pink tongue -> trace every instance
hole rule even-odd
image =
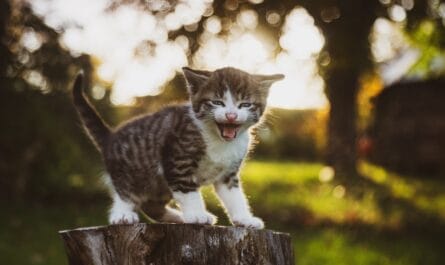
[[[223,127],[223,137],[232,139],[235,138],[236,134],[236,128],[227,127]]]

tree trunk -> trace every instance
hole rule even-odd
[[[379,1],[359,0],[330,0],[318,10],[311,10],[317,24],[321,28],[325,38],[325,50],[330,58],[330,64],[322,71],[326,82],[326,92],[330,105],[330,112],[328,125],[327,161],[335,170],[337,180],[341,182],[350,182],[351,178],[357,176],[356,162],[357,158],[356,143],[357,94],[358,94],[360,77],[364,72],[372,67],[369,39],[369,35],[376,17],[375,12]]]
[[[7,29],[10,18],[10,5],[9,1],[5,0],[0,0],[0,58],[2,58],[0,61],[0,84],[2,85],[2,89],[4,89],[3,84],[4,86],[4,79],[6,79],[7,68],[9,63],[11,62],[10,53],[7,44],[9,40],[7,33],[8,29]]]
[[[336,177],[339,181],[351,181],[347,178],[353,177],[357,174],[356,165],[357,156],[356,151],[356,102],[358,87],[358,74],[354,70],[350,71],[342,69],[334,69],[330,71],[330,75],[326,78],[329,88],[326,92],[330,103],[330,112],[328,124],[328,137],[327,162],[335,169]]]
[[[145,264],[150,265],[203,264],[221,264],[228,265],[232,264],[255,265],[269,264],[278,265],[287,265],[294,264],[292,245],[289,235],[266,230],[258,230],[235,227],[181,224],[140,224],[133,225],[117,225],[69,230],[60,232],[64,242],[70,265],[106,265],[110,264],[127,265]]]

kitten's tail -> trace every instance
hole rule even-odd
[[[74,83],[72,92],[73,96],[73,101],[77,111],[79,114],[82,122],[88,134],[99,150],[103,152],[109,137],[111,133],[110,127],[104,122],[95,109],[91,104],[84,94],[83,89],[84,78],[82,73],[79,73]]]

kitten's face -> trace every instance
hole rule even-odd
[[[207,129],[227,141],[232,141],[240,134],[259,121],[264,111],[269,88],[273,82],[280,80],[285,77],[282,75],[251,75],[243,71],[232,68],[223,68],[213,72],[193,70],[188,68],[184,68],[184,74],[186,78],[194,113],[196,118],[203,122]]]

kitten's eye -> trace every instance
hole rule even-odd
[[[213,100],[210,102],[214,105],[221,106],[225,106],[225,104],[221,101],[217,100]]]
[[[239,108],[248,108],[252,106],[252,103],[241,103],[239,106]]]

